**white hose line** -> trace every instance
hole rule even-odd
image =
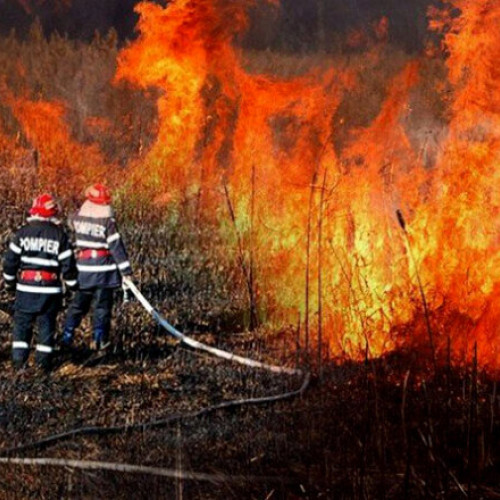
[[[195,349],[202,350],[221,358],[254,368],[259,368],[267,370],[274,373],[292,375],[303,375],[302,370],[289,368],[265,363],[241,356],[216,348],[210,346],[190,338],[179,331],[174,327],[156,311],[139,290],[135,284],[128,278],[123,278],[124,283],[132,292],[147,312],[152,315],[155,320],[175,338],[179,340],[183,343]]]
[[[104,428],[91,426],[78,428],[58,434],[46,437],[38,441],[20,445],[4,450],[0,450],[0,463],[9,463],[39,465],[65,465],[71,467],[97,468],[115,470],[116,464],[108,464],[95,462],[75,461],[60,461],[56,459],[47,459],[7,458],[6,455],[33,448],[50,445],[65,439],[81,435],[112,433],[167,425],[172,422],[189,418],[194,418],[218,410],[243,405],[269,403],[297,396],[303,394],[310,382],[311,374],[302,370],[267,364],[221,350],[196,341],[181,333],[157,312],[129,278],[123,278],[124,283],[132,292],[147,312],[171,335],[185,344],[196,349],[202,350],[221,358],[255,368],[261,368],[277,374],[302,375],[303,379],[299,389],[272,396],[227,401],[186,415],[176,415],[160,420],[150,422]],[[201,480],[203,474],[198,474],[194,479]],[[122,463],[121,467],[130,467]]]
[[[31,466],[43,466],[102,471],[108,471],[137,474],[160,476],[174,479],[178,479],[210,482],[215,483],[241,483],[254,482],[263,483],[274,482],[278,483],[287,482],[291,482],[291,478],[271,476],[251,476],[218,474],[214,474],[156,467],[113,462],[80,460],[74,459],[61,459],[49,457],[35,458],[20,458],[0,457],[0,464]]]

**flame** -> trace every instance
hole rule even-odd
[[[358,108],[376,108],[364,93],[368,69],[384,63],[390,26],[385,18],[372,25],[370,34],[355,31],[346,37],[351,48],[373,46],[347,63],[339,58],[296,77],[287,78],[249,71],[239,42],[249,26],[249,10],[264,2],[279,7],[277,0],[173,0],[165,6],[145,1],[138,4],[138,38],[119,53],[116,81],[159,91],[157,137],[151,147],[128,164],[131,188],[151,194],[158,205],[188,200],[196,205],[199,215],[218,224],[230,247],[240,247],[245,276],[257,300],[260,314],[272,323],[301,323],[302,342],[308,347],[324,342],[332,356],[377,356],[402,347],[415,348],[441,361],[450,355],[455,363],[470,362],[476,343],[479,362],[488,369],[500,370],[500,275],[499,248],[500,72],[497,62],[500,51],[500,7],[492,0],[449,0],[442,9],[429,9],[430,25],[441,41],[441,53],[430,42],[421,56],[398,67],[386,80],[385,95],[368,123],[348,130],[345,103],[359,95]],[[101,178],[119,182],[120,168],[106,160],[96,145],[79,144],[68,129],[65,104],[15,96],[3,88],[2,99],[20,125],[25,142],[39,153],[40,179],[62,190]],[[90,117],[85,125],[108,135],[113,125],[103,117]],[[0,131],[0,145],[10,140]],[[445,62],[446,76],[437,77]]]
[[[47,190],[56,193],[72,190],[77,192],[82,190],[82,186],[97,179],[109,179],[113,177],[113,168],[105,159],[96,145],[82,145],[73,138],[66,120],[66,108],[63,102],[37,100],[35,101],[25,97],[16,97],[6,86],[2,84],[2,96],[5,104],[8,105],[13,116],[19,124],[26,146],[14,145],[9,141],[18,154],[18,158],[27,157],[23,150],[31,151],[30,158],[31,167],[36,170],[38,182],[37,190]],[[12,161],[17,167],[26,161]]]
[[[449,338],[455,361],[468,361],[477,341],[479,362],[494,369],[500,368],[498,306],[500,274],[499,257],[499,174],[500,76],[497,61],[500,50],[500,7],[490,0],[452,0],[444,11],[432,10],[431,28],[444,33],[443,42],[448,73],[448,122],[427,135],[415,133],[412,105],[425,72],[420,59],[410,63],[394,76],[381,109],[369,127],[351,131],[351,142],[341,153],[332,147],[337,128],[333,120],[345,94],[357,86],[357,71],[318,69],[298,78],[284,79],[246,72],[235,40],[248,27],[247,9],[255,3],[220,0],[173,0],[166,8],[145,1],[138,6],[140,38],[120,54],[117,80],[125,79],[143,87],[154,86],[164,90],[158,102],[160,128],[156,142],[139,168],[150,185],[174,197],[198,197],[205,213],[223,221],[225,204],[234,212],[234,228],[221,224],[229,239],[237,235],[255,269],[260,305],[274,320],[302,317],[307,343],[320,330],[333,354],[380,355],[402,345],[432,346],[438,359],[444,357]],[[378,40],[386,39],[389,27],[386,18],[374,26]],[[394,213],[402,207],[408,225],[402,230]],[[429,141],[434,141],[433,161],[429,161]]]
[[[456,0],[449,3],[449,8],[460,9],[459,17],[446,16],[448,23],[444,44],[449,54],[447,61],[449,80],[454,89],[448,138],[443,143],[439,166],[434,176],[433,199],[431,206],[439,216],[427,225],[427,232],[442,235],[439,240],[431,243],[436,282],[451,307],[472,319],[474,326],[470,333],[471,339],[477,341],[479,360],[498,369],[500,365],[500,351],[493,339],[498,339],[499,327],[492,319],[498,316],[498,284],[500,279],[499,262],[500,199],[497,187],[500,177],[498,166],[500,158],[500,72],[496,63],[500,49],[500,39],[498,28],[500,21],[500,5],[486,0],[469,1]]]

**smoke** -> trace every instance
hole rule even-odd
[[[56,32],[68,35],[72,38],[87,40],[91,39],[97,32],[106,33],[111,29],[115,29],[121,39],[130,38],[133,34],[137,18],[133,10],[137,0],[59,0],[55,1],[37,0],[0,0],[0,32],[5,34],[14,29],[18,35],[25,36],[33,22],[38,19],[42,26],[46,35]]]
[[[311,51],[318,49],[318,28],[325,31],[324,43],[326,50],[331,50],[346,33],[354,29],[369,30],[375,21],[387,16],[390,27],[391,42],[398,44],[408,51],[414,51],[421,48],[427,36],[427,10],[432,0],[413,0],[409,2],[392,0],[281,0],[281,6],[276,14],[261,4],[252,14],[252,28],[244,43],[251,48],[260,49],[268,48],[293,52]],[[13,29],[21,35],[26,34],[31,24],[38,17],[47,35],[55,31],[66,34],[73,38],[88,40],[94,36],[95,32],[106,33],[112,28],[116,30],[121,40],[134,38],[137,19],[134,9],[139,0],[60,0],[56,1],[36,0],[0,0],[0,32],[6,33]],[[320,2],[323,6],[321,20],[318,16]],[[157,0],[152,3],[166,4],[166,0]]]

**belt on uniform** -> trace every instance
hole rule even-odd
[[[107,249],[82,249],[84,250],[80,250],[78,254],[78,258],[82,260],[93,259],[100,257],[105,257],[111,255],[110,251]]]
[[[23,270],[20,274],[21,280],[26,281],[42,282],[43,281],[49,282],[50,281],[58,281],[58,274],[51,272],[40,270]]]

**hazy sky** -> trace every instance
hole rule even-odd
[[[0,31],[5,33],[14,27],[20,34],[24,33],[37,15],[48,33],[55,29],[62,33],[67,33],[72,37],[88,39],[98,30],[104,33],[114,26],[121,39],[131,37],[137,18],[132,10],[137,0],[0,0]],[[385,15],[390,19],[392,39],[412,50],[416,48],[425,35],[426,27],[426,10],[431,0],[324,0],[326,6],[325,15],[327,31],[331,33],[347,30],[360,25],[366,25],[373,20]],[[294,50],[313,48],[317,24],[316,19],[316,0],[281,0],[282,6],[275,27],[262,43],[276,46],[284,43]],[[57,9],[56,4],[62,5]]]

